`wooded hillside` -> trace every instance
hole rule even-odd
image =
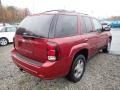
[[[12,23],[19,22],[25,17],[30,14],[29,10],[26,8],[22,9],[11,6],[7,6],[7,7],[2,6],[1,8],[0,6],[0,22]]]

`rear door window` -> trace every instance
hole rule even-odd
[[[75,35],[77,34],[77,16],[73,15],[59,15],[58,21],[56,27],[55,37],[63,37]]]

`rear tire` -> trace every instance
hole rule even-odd
[[[4,38],[0,38],[0,45],[3,46],[7,45],[8,43],[8,39]]]
[[[70,71],[68,75],[65,77],[70,81],[75,83],[79,81],[80,81],[80,80],[82,77],[84,73],[85,69],[85,57],[83,55],[79,55],[75,58]]]

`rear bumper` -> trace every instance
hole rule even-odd
[[[47,61],[44,63],[36,62],[28,59],[28,60],[25,58],[20,58],[19,54],[18,56],[17,53],[17,52],[14,48],[12,51],[12,57],[13,61],[17,66],[21,68],[25,71],[37,77],[44,79],[53,79],[59,77],[64,76],[68,73],[69,67],[69,63],[68,65],[64,65],[67,63],[65,61],[67,60],[62,60],[53,62]]]

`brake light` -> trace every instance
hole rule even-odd
[[[59,48],[57,44],[57,43],[52,42],[48,42],[47,45],[47,51],[48,49],[47,53],[48,59],[49,61],[53,61],[58,60],[58,59],[60,55],[59,52],[60,54],[59,49]]]

